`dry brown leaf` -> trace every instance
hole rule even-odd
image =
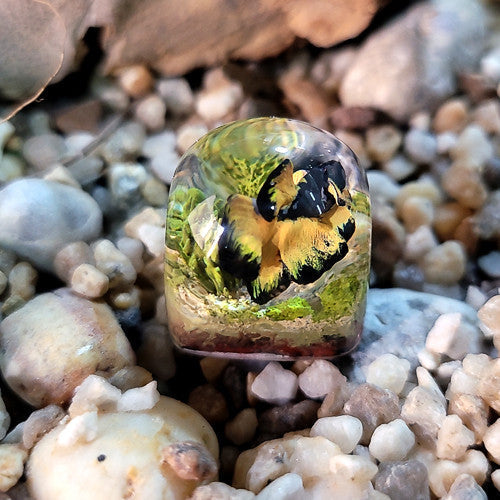
[[[4,105],[0,104],[0,121],[7,119],[20,109],[38,97],[45,87],[59,70],[62,63],[64,42],[66,31],[62,19],[51,5],[41,0],[1,0],[0,8],[0,97],[7,101]]]

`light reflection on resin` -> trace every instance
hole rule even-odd
[[[369,273],[371,228],[370,205],[365,176],[350,149],[331,134],[299,121],[279,118],[259,118],[227,124],[211,131],[190,148],[181,159],[170,189],[166,227],[165,284],[169,331],[178,347],[201,354],[225,355],[242,358],[282,359],[314,356],[327,358],[348,352],[356,346],[361,335]]]

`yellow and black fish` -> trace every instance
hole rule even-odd
[[[355,224],[350,207],[350,196],[346,188],[345,172],[339,162],[332,161],[294,171],[291,161],[286,160],[270,173],[259,192],[256,199],[240,194],[233,195],[228,198],[222,224],[224,230],[219,241],[219,266],[236,277],[244,280],[252,299],[261,304],[282,292],[292,281],[301,284],[312,283],[348,253],[348,241],[355,231]]]

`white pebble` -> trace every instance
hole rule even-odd
[[[473,285],[469,285],[466,293],[465,302],[471,306],[478,312],[486,302],[488,298],[484,292],[478,287]],[[480,327],[482,331],[482,329],[480,323]]]
[[[463,165],[470,167],[481,168],[486,162],[492,158],[494,153],[493,146],[484,130],[479,126],[475,124],[471,124],[466,127],[459,136],[457,143],[450,153],[453,159],[459,159]]]
[[[236,82],[230,82],[222,86],[201,92],[197,97],[195,104],[197,113],[204,119],[208,121],[213,121],[221,119],[231,111],[234,110],[241,101],[243,96],[243,91],[240,83]]]
[[[115,387],[102,377],[94,374],[88,376],[75,390],[71,404],[69,408],[69,412],[72,417],[91,411],[97,410],[115,410],[117,403],[121,396],[121,391]]]
[[[270,362],[256,377],[251,386],[251,390],[254,395],[260,399],[275,404],[282,404],[287,402],[296,397],[298,386],[297,376],[292,371],[284,369],[278,362]]]
[[[123,393],[118,401],[117,406],[117,411],[141,411],[153,408],[160,399],[160,395],[157,389],[157,381],[153,381],[142,387],[129,389]]]
[[[146,126],[146,128],[153,131],[161,129],[165,124],[166,105],[160,96],[156,95],[151,95],[142,99],[137,103],[135,111],[136,118]]]
[[[479,351],[479,340],[478,329],[467,321],[460,313],[446,313],[439,316],[427,336],[425,345],[427,350],[439,354],[444,354],[453,359],[462,359],[467,353]]]
[[[188,82],[183,78],[169,78],[167,79],[161,79],[157,84],[157,90],[167,105],[167,110],[177,116],[189,114],[192,110],[194,102],[194,96]]]
[[[256,497],[257,500],[294,500],[300,498],[304,493],[302,479],[298,474],[292,473],[287,473],[273,481],[260,492]]]
[[[432,371],[436,370],[439,366],[441,362],[441,355],[437,354],[438,353],[431,352],[426,349],[422,349],[417,355],[420,365],[428,370]]]
[[[413,433],[408,427],[404,421],[400,419],[396,419],[389,423],[378,426],[373,433],[369,446],[369,450],[372,456],[381,462],[399,461],[405,459],[415,444],[415,437]]]
[[[434,159],[437,152],[437,142],[435,136],[428,132],[418,129],[411,129],[406,135],[404,141],[404,148],[409,157],[418,164],[430,164]]]
[[[310,433],[310,437],[319,436],[323,436],[339,446],[343,453],[351,453],[359,442],[361,438],[363,431],[362,423],[358,418],[347,415],[325,417],[317,420],[312,427]]]
[[[500,469],[497,469],[491,473],[491,479],[495,487],[499,492],[500,490]]]
[[[500,251],[493,251],[489,253],[478,258],[477,263],[478,261],[479,268],[491,278],[500,278]]]
[[[436,454],[438,458],[458,461],[464,456],[467,449],[475,443],[474,433],[465,426],[457,415],[447,415],[443,421],[441,428],[438,433],[437,448]]]
[[[400,190],[400,186],[385,172],[375,170],[367,171],[367,177],[370,188],[370,196],[374,199],[378,199],[385,202],[392,202],[397,196]]]
[[[27,452],[19,446],[14,444],[0,444],[0,492],[5,492],[15,485],[22,476],[24,469],[24,464],[27,458]]]
[[[382,165],[382,169],[393,179],[397,181],[400,181],[408,177],[414,173],[417,168],[416,164],[412,162],[402,155],[397,155],[387,162]]]
[[[137,274],[133,266],[128,257],[118,250],[112,242],[106,239],[97,241],[93,246],[94,257],[96,262],[96,267],[109,278],[109,287],[112,288],[119,286],[132,284],[136,279]]]
[[[325,360],[316,360],[299,375],[298,380],[299,386],[303,393],[310,398],[322,398],[346,382],[346,378],[343,376],[338,368],[330,362]]]
[[[427,253],[438,245],[438,242],[436,237],[429,225],[421,225],[414,231],[406,235],[404,254],[406,260],[415,262],[420,260]]]
[[[165,244],[165,228],[150,224],[143,224],[138,227],[137,231],[137,235],[139,239],[144,245],[150,254],[156,257],[163,256],[164,252]]]
[[[69,447],[80,441],[89,442],[96,438],[97,434],[97,414],[96,410],[91,412],[87,412],[76,416],[68,422],[65,428],[59,434],[57,441],[60,446]]]
[[[368,367],[366,381],[382,388],[390,390],[399,396],[407,380],[410,367],[410,363],[408,360],[396,357],[392,354],[388,353],[377,357]]]
[[[347,455],[337,455],[330,459],[330,469],[333,475],[338,475],[347,480],[358,482],[367,482],[371,480],[378,471],[378,467],[368,459],[360,456],[351,455]],[[343,498],[340,494],[338,498]]]
[[[117,241],[116,246],[122,253],[128,257],[135,269],[138,274],[143,268],[144,264],[143,258],[144,246],[138,239],[129,237],[122,237]]]
[[[488,428],[483,438],[484,445],[487,450],[491,456],[494,462],[500,465],[500,419],[497,419],[496,422],[489,427]]]

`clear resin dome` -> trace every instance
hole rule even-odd
[[[366,179],[350,149],[331,134],[300,121],[278,118],[258,118],[228,124],[211,131],[191,147],[182,157],[171,185],[166,224],[165,286],[169,329],[175,343],[183,349],[204,354],[273,359],[315,356],[329,358],[349,351],[357,345],[361,334],[369,275],[371,227],[370,208]]]

